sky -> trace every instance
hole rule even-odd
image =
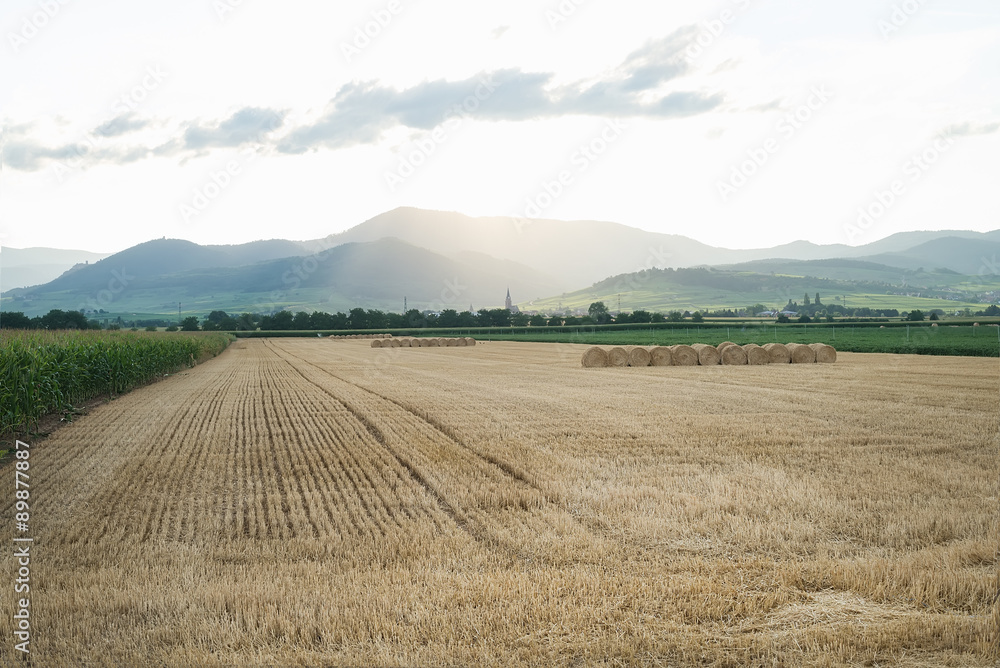
[[[467,215],[611,221],[730,248],[759,248],[799,240],[860,245],[906,230],[1000,229],[996,192],[1000,143],[1000,5],[993,0],[843,0],[837,3],[767,0],[680,2],[657,0],[383,0],[347,3],[312,0],[174,0],[168,4],[115,0],[5,0],[0,11],[0,245],[19,248],[36,246],[114,252],[157,237],[180,238],[204,244],[241,243],[263,238],[318,239],[400,206],[463,212]]]

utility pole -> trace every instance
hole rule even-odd
[[[619,292],[618,297],[618,312],[621,313],[621,295]]]
[[[408,297],[404,296],[404,308],[403,312],[404,314],[408,312],[407,302],[407,298]]]
[[[178,326],[180,325],[181,319],[181,302],[178,302]]]

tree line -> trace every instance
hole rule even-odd
[[[119,317],[104,324],[77,311],[52,310],[44,316],[26,317],[23,312],[0,312],[0,329],[119,329],[125,327],[152,330],[164,327],[171,331],[286,331],[297,330],[301,331],[502,327],[546,327],[611,324],[636,324],[690,321],[695,323],[703,322],[705,318],[744,317],[771,310],[759,303],[740,312],[731,310],[709,311],[675,311],[664,313],[641,310],[612,314],[603,301],[591,304],[586,315],[576,316],[514,313],[502,308],[481,310],[476,312],[447,309],[440,312],[424,312],[414,309],[401,313],[359,308],[333,314],[319,311],[294,313],[286,310],[271,314],[249,313],[231,314],[218,310],[201,319],[192,315],[178,322],[161,319],[124,321]],[[901,313],[897,309],[844,308],[840,305],[826,306],[817,298],[802,305],[790,300],[785,310],[798,312],[795,322],[833,321],[833,317],[882,318],[903,318],[910,321],[937,320],[942,311],[938,309],[925,313],[919,310]],[[965,316],[1000,316],[1000,307],[992,305],[974,313],[966,308]],[[779,316],[778,322],[790,322],[789,317]]]

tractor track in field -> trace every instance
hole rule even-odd
[[[350,385],[381,400],[392,404],[405,411],[418,420],[422,421],[441,435],[469,453],[481,459],[488,464],[494,466],[516,482],[527,485],[548,498],[549,494],[527,474],[517,469],[508,463],[494,456],[480,452],[466,443],[464,439],[456,433],[454,429],[429,414],[403,402],[347,380],[330,371],[319,366],[286,350],[281,352],[345,384]],[[369,430],[378,429],[363,417],[356,414],[359,419],[368,426]],[[379,436],[384,441],[384,437],[379,430]]]
[[[374,400],[377,406],[371,412],[381,413],[380,408],[394,407],[431,433],[432,437],[441,440],[479,463],[474,466],[485,473],[491,471],[498,487],[520,489],[532,496],[536,502],[519,510],[527,514],[532,507],[556,509],[589,536],[612,544],[619,540],[610,529],[598,521],[583,517],[564,506],[529,475],[497,457],[479,451],[468,443],[450,426],[411,405],[350,381],[268,340],[267,347],[298,372],[305,380],[318,388],[349,411],[396,460],[409,472],[410,476],[432,495],[444,511],[461,528],[477,539],[500,545],[523,561],[532,561],[533,557],[525,553],[522,547],[491,532],[491,522],[473,512],[466,512],[462,504],[448,499],[448,492],[435,483],[416,461],[402,453],[389,436],[361,410],[346,399],[309,376],[303,367],[355,390]],[[542,529],[556,534],[555,527],[549,521],[541,520]]]
[[[445,497],[420,471],[409,459],[392,447],[385,433],[359,410],[304,374],[297,366],[282,355],[282,352],[291,357],[311,366],[344,383],[353,385],[287,351],[280,351],[272,345],[267,346],[278,357],[282,359],[303,379],[335,401],[356,420],[362,425],[365,429],[408,474],[419,485],[432,497],[441,509],[455,524],[459,528],[469,534],[472,538],[477,539],[476,533],[470,528],[468,518],[451,504]]]

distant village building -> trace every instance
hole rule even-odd
[[[517,314],[521,312],[518,307],[512,303],[510,292],[508,286],[507,293],[505,303],[505,308],[512,314]]]

